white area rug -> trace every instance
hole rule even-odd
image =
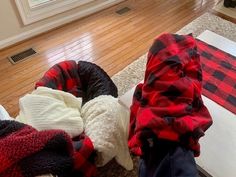
[[[218,12],[219,12],[228,16],[236,19],[236,8],[228,8],[224,7],[223,2],[222,0],[221,2],[216,5],[213,9]]]
[[[177,32],[179,34],[187,34],[192,33],[196,37],[204,31],[209,30],[227,38],[231,40],[236,41],[236,25],[221,18],[215,16],[208,13],[204,14],[187,25]],[[139,83],[143,79],[145,70],[146,60],[146,54],[140,57],[121,71],[114,75],[112,79],[117,86],[119,96],[123,95],[126,92]],[[99,169],[98,172],[98,177],[137,177],[138,171],[138,166],[137,162],[138,162],[137,158],[134,158],[134,170],[130,171],[126,171],[121,167],[117,165],[114,161],[108,164],[104,167]]]

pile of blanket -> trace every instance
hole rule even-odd
[[[13,121],[7,122],[7,126],[21,125],[22,129],[12,130],[8,128],[1,128],[2,131],[8,130],[7,138],[11,139],[13,134],[16,144],[7,140],[7,147],[15,146],[9,152],[5,152],[6,148],[2,148],[0,156],[3,160],[17,158],[12,162],[13,166],[7,165],[8,161],[4,161],[4,169],[0,171],[0,175],[10,176],[16,173],[10,169],[14,168],[25,176],[34,176],[47,174],[61,176],[80,176],[91,177],[96,174],[96,166],[103,166],[113,158],[122,166],[128,170],[133,169],[133,164],[129,152],[127,140],[128,136],[129,111],[118,102],[117,95],[117,89],[111,79],[101,68],[94,64],[87,62],[64,61],[55,65],[46,72],[42,79],[36,83],[36,88],[31,94],[27,94],[19,100],[20,112],[16,119],[19,123]],[[19,158],[14,154],[17,148],[21,152]],[[4,139],[0,139],[0,143],[6,143]],[[23,136],[18,138],[18,134]],[[33,165],[26,166],[29,163]]]
[[[76,97],[71,94],[66,92],[45,87],[38,87],[38,88],[31,93],[32,94],[27,94],[19,100],[20,112],[16,119],[16,120],[20,122],[25,123],[34,127],[38,130],[59,129],[63,130],[69,134],[71,138],[77,137],[79,135],[84,131],[83,121],[80,114],[81,110],[82,99]]]

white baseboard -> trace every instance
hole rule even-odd
[[[87,9],[68,16],[67,16],[46,24],[33,29],[8,38],[0,41],[0,49],[2,49],[9,46],[14,44],[32,37],[60,26],[73,21],[91,14],[99,11],[116,4],[121,2],[125,0],[110,0],[108,1],[103,2],[100,4],[98,4]]]

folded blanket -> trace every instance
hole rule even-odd
[[[30,94],[25,95],[24,97],[20,98],[19,102],[20,108],[20,112],[16,119],[18,121],[32,126],[38,130],[61,129],[68,133],[72,138],[80,135],[83,131],[83,121],[80,114],[81,104],[82,102],[81,98],[78,98],[69,93],[64,92],[59,90],[54,90],[50,88],[44,87],[39,87]]]
[[[72,144],[71,138],[65,132],[60,130],[38,131],[27,125],[14,121],[0,121],[0,159],[1,163],[0,168],[0,177],[33,177],[47,174],[51,174],[60,177],[75,177],[80,176],[91,177],[96,175],[96,168],[93,163],[94,157],[94,149],[92,143],[88,137],[80,137],[80,139]]]
[[[159,139],[161,139],[178,142],[193,151],[197,157],[200,152],[200,146],[198,142],[199,138],[204,135],[204,131],[208,129],[212,123],[211,117],[207,109],[204,105],[201,96],[202,73],[199,56],[194,38],[190,35],[186,36],[168,34],[164,34],[156,39],[149,52],[144,81],[144,83],[137,86],[135,91],[131,108],[129,140],[129,146],[134,153],[138,155],[142,155],[142,149],[143,143],[150,140],[150,144],[153,136],[155,136]]]
[[[102,166],[115,157],[116,161],[122,166],[128,170],[131,170],[133,167],[132,161],[130,156],[128,147],[127,143],[128,137],[128,132],[129,114],[128,110],[118,103],[118,99],[111,96],[100,96],[86,103],[82,108],[81,114],[84,120],[85,132],[86,135],[89,136],[97,152],[98,157],[97,164],[98,166]]]
[[[128,133],[128,127],[129,113],[117,102],[119,101],[113,97],[117,97],[117,88],[108,75],[98,66],[89,62],[79,61],[77,65],[75,61],[65,61],[55,65],[46,72],[42,79],[39,80],[36,84],[36,90],[31,94],[26,96],[20,100],[20,114],[17,119],[33,126],[40,130],[56,128],[64,130],[72,136],[77,134],[78,130],[82,130],[77,121],[76,115],[81,116],[77,113],[71,111],[78,106],[80,111],[80,103],[74,98],[68,99],[68,95],[67,95],[61,91],[69,92],[77,97],[82,97],[84,106],[82,108],[82,116],[84,123],[85,132],[92,140],[93,145],[96,147],[97,155],[97,165],[100,166],[104,165],[113,158],[116,157],[117,162],[127,169],[132,169],[132,163],[127,145]],[[61,102],[68,100],[73,102],[70,104],[64,104]],[[52,89],[43,88],[40,86],[52,88]],[[110,96],[101,96],[103,95],[112,95]],[[76,126],[78,129],[76,132]],[[79,124],[82,125],[81,121]]]
[[[69,61],[64,61],[57,64],[50,68],[44,75],[36,84],[36,87],[42,86],[51,88],[53,89],[62,90],[70,93],[77,97],[83,97],[83,104],[92,99],[100,95],[111,95],[117,98],[118,94],[117,88],[113,82],[104,70],[95,64],[89,62],[83,61],[79,61],[78,64],[72,60],[67,60]]]

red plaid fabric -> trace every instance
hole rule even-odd
[[[131,110],[129,137],[129,146],[134,153],[138,155],[142,155],[142,150],[143,142],[151,140],[153,136],[158,138],[177,142],[194,151],[195,156],[198,156],[200,152],[200,146],[198,142],[199,139],[209,127],[212,123],[211,117],[207,109],[204,105],[201,98],[202,80],[202,73],[200,63],[200,58],[197,52],[196,41],[192,36],[185,36],[168,34],[164,34],[156,39],[149,52],[144,81],[144,83],[137,86],[134,95]]]
[[[203,94],[209,98],[227,109],[232,112],[236,114],[236,57],[226,53],[218,49],[199,40],[197,40],[197,45],[199,53],[201,56],[201,60],[203,72]]]
[[[77,97],[82,97],[83,95],[82,90],[82,86],[81,81],[79,76],[77,67],[78,67],[75,61],[70,60],[68,61],[60,62],[60,63],[53,66],[50,70],[46,72],[42,78],[36,83],[36,87],[42,86],[47,87],[54,89],[65,91],[70,93]]]
[[[59,177],[72,176],[80,176],[91,177],[96,175],[96,168],[93,162],[94,157],[94,148],[90,139],[86,136],[80,137],[80,141],[74,142],[74,148],[71,139],[64,131],[56,130],[38,131],[27,125],[14,121],[0,121],[0,159],[1,163],[0,168],[0,177],[33,177],[46,174],[53,174]]]
[[[44,75],[36,84],[36,88],[40,86],[48,87],[53,89],[62,90],[70,93],[77,97],[82,97],[82,104],[84,104],[92,99],[97,97],[101,95],[110,95],[114,97],[118,97],[118,92],[117,88],[111,79],[103,69],[96,65],[96,64],[84,61],[80,61],[77,63],[72,60],[68,60],[59,63],[50,68]]]
[[[95,160],[96,152],[95,152],[93,144],[90,138],[84,134],[83,134],[79,136],[76,141],[73,142],[73,147],[74,145],[75,151],[73,156],[74,160],[74,168],[76,171],[80,171],[83,177],[92,177],[96,176],[96,173],[97,169],[95,165]]]

